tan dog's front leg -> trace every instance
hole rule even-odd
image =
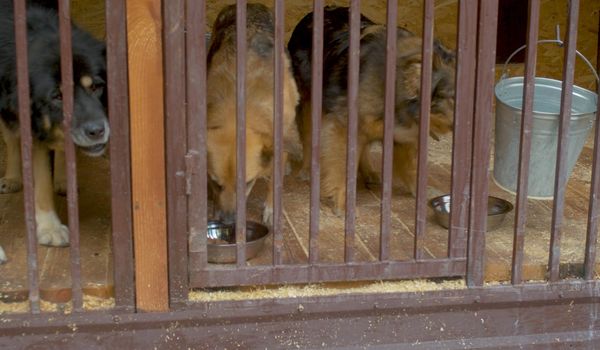
[[[414,197],[416,196],[416,175],[417,149],[416,145],[408,144],[394,143],[394,161],[393,166],[394,180],[400,181],[400,184],[396,184],[395,187],[400,187],[409,193]]]
[[[22,188],[21,158],[19,140],[18,134],[8,129],[4,122],[0,119],[0,129],[2,133],[4,142],[5,142],[7,149],[7,160],[5,176],[0,179],[0,193],[12,193],[20,191]]]
[[[66,168],[65,155],[64,150],[56,150],[54,153],[53,182],[54,180],[54,192],[64,197],[67,193],[67,187]]]
[[[67,227],[62,224],[55,210],[53,194],[52,177],[50,163],[49,151],[46,147],[34,144],[33,151],[34,186],[35,192],[35,213],[37,228],[37,233],[38,243],[51,246],[67,246],[69,243],[69,232]]]

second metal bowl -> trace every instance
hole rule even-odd
[[[508,213],[513,209],[513,205],[509,202],[503,199],[497,197],[489,196],[488,199],[488,211],[487,230],[490,231],[499,227],[502,223],[507,213]],[[433,209],[435,218],[438,223],[445,228],[449,228],[450,208],[451,196],[448,194],[443,196],[435,197],[429,201],[429,205]]]

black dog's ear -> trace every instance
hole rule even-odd
[[[434,51],[436,58],[440,59],[443,63],[448,64],[454,63],[456,58],[456,54],[451,50],[447,48],[437,39],[435,40],[434,41]]]

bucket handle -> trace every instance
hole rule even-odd
[[[507,67],[511,59],[519,52],[526,48],[527,45],[523,45],[511,54],[508,58],[503,67],[502,74],[500,79],[503,80],[507,77],[508,73],[507,71]],[[557,39],[552,39],[538,40],[536,44],[545,43],[557,43],[559,47],[564,47],[564,42],[560,38],[560,30],[558,24],[556,28]],[[584,61],[593,73],[596,79],[597,83],[600,83],[600,78],[597,72],[594,68],[590,61],[582,54],[576,49],[576,54]]]

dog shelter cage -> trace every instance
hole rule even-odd
[[[274,62],[274,216],[268,263],[253,265],[246,262],[244,237],[246,208],[243,160],[239,162],[237,190],[237,263],[225,265],[208,264],[206,234],[209,209],[206,167],[206,62],[207,2],[202,0],[137,1],[105,0],[106,23],[108,110],[111,127],[110,152],[111,231],[114,291],[114,308],[95,312],[84,309],[78,219],[76,162],[73,142],[65,141],[69,184],[68,188],[72,311],[68,314],[41,312],[35,227],[27,80],[25,1],[14,0],[17,49],[25,214],[28,250],[27,259],[29,312],[0,314],[0,345],[10,347],[43,344],[113,346],[228,346],[285,348],[296,345],[303,347],[351,347],[360,344],[373,345],[412,344],[422,348],[491,347],[530,345],[559,349],[567,345],[592,349],[600,333],[596,322],[600,289],[596,275],[597,199],[600,189],[598,130],[594,142],[583,268],[579,278],[562,278],[560,259],[566,184],[566,146],[574,80],[574,68],[580,0],[568,1],[568,19],[565,38],[558,153],[546,281],[528,282],[523,276],[527,211],[528,152],[533,104],[533,86],[542,1],[529,0],[523,112],[512,255],[504,258],[510,261],[510,283],[489,285],[484,284],[487,213],[492,125],[494,94],[498,0],[458,0],[456,87],[451,176],[451,213],[445,256],[432,258],[425,255],[428,213],[428,139],[420,137],[413,240],[405,242],[413,253],[406,259],[391,257],[392,215],[392,128],[386,127],[382,149],[383,165],[376,258],[366,261],[357,257],[356,211],[349,205],[344,218],[343,259],[335,262],[323,261],[319,238],[328,233],[320,229],[319,161],[312,161],[309,202],[308,251],[306,260],[292,263],[284,260],[284,176],[281,116],[283,70],[285,1],[273,0],[275,21]],[[372,293],[195,302],[188,300],[191,288],[204,288],[451,277],[465,278],[465,288],[425,292]],[[359,0],[350,0],[349,125],[350,135],[356,135],[358,94]],[[323,18],[325,0],[313,0],[310,10],[314,10],[312,85],[312,106],[322,106]],[[420,91],[431,90],[434,10],[435,0],[423,0],[422,18],[423,56]],[[387,40],[386,125],[393,123],[395,40]],[[70,1],[60,0],[62,67],[70,67]],[[244,159],[244,89],[237,89],[238,153]],[[72,71],[62,69],[66,126],[72,111]],[[387,38],[394,38],[400,1],[387,1]],[[428,135],[430,97],[421,96],[420,135]],[[237,38],[245,38],[246,1],[237,1]],[[246,74],[244,40],[237,40],[238,87]],[[356,173],[347,171],[348,203],[356,203]],[[312,108],[313,135],[319,135],[320,108]],[[348,169],[353,169],[358,159],[355,151],[347,154]],[[312,137],[312,154],[319,153],[319,137]],[[356,149],[356,138],[348,137],[348,150]],[[266,331],[259,338],[254,334],[258,326]]]

